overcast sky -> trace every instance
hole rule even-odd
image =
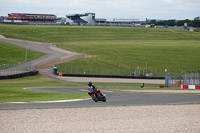
[[[59,17],[63,17],[67,14],[81,13],[90,12],[96,13],[96,18],[137,18],[160,19],[194,19],[194,17],[200,16],[200,0],[0,0],[0,16],[7,16],[8,13],[31,13],[54,14]]]

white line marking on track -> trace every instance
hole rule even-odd
[[[50,101],[39,101],[25,102],[0,102],[0,104],[20,104],[33,103],[57,103],[70,102],[83,101],[91,99],[92,98],[87,98],[89,99],[78,99],[68,100],[64,100]]]

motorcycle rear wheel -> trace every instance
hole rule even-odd
[[[106,96],[102,97],[102,101],[105,102],[106,102],[106,97],[104,97]]]

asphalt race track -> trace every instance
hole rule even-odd
[[[6,103],[0,104],[0,109],[25,109],[32,108],[30,109],[47,108],[68,108],[91,107],[96,107],[117,106],[123,106],[144,105],[158,105],[177,104],[196,103],[200,103],[200,95],[196,94],[183,94],[163,93],[146,93],[126,92],[120,92],[102,91],[102,93],[106,94],[107,102],[101,102],[101,101],[96,103],[91,99],[87,99],[80,101],[64,102],[60,102],[40,103]],[[48,88],[27,88],[30,89],[39,91],[60,92],[72,92],[87,93],[87,90],[84,89],[79,87],[56,87]]]

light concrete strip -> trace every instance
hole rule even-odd
[[[67,81],[80,82],[90,82],[88,81],[95,82],[111,82],[115,83],[113,82],[122,83],[147,83],[160,84],[164,84],[165,82],[165,80],[151,79],[129,79],[113,78],[103,78],[87,77],[58,77],[61,78]]]
[[[6,38],[2,35],[0,35],[0,38]]]
[[[190,94],[188,93],[195,94],[200,94],[200,90],[122,90],[124,91],[128,92],[126,91],[131,92],[137,92],[142,93],[140,92],[145,93],[183,93]]]

